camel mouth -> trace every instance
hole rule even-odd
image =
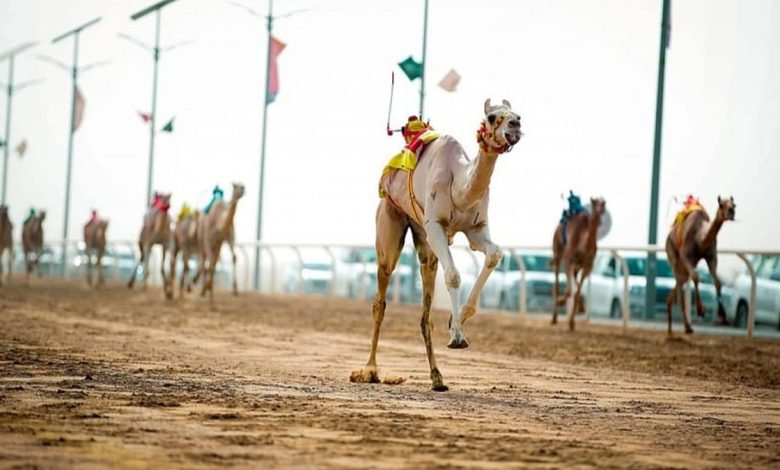
[[[519,132],[517,133],[505,133],[504,135],[505,139],[509,145],[514,145],[518,143],[523,133]]]

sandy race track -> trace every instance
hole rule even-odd
[[[350,384],[349,374],[367,359],[371,321],[370,306],[364,302],[317,298],[217,295],[217,308],[195,297],[167,303],[158,289],[132,292],[116,285],[92,292],[80,283],[37,280],[28,288],[13,283],[0,289],[0,467],[178,468],[235,467],[515,468],[662,467],[780,467],[780,342],[694,336],[666,340],[665,333],[583,325],[574,334],[539,320],[521,321],[509,315],[480,314],[465,327],[472,348],[454,351],[446,349],[446,312],[435,311],[435,342],[439,365],[451,392],[431,392],[417,308],[389,306],[380,342],[379,363],[383,372],[408,378],[402,385]]]

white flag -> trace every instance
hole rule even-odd
[[[453,69],[451,69],[438,84],[443,90],[450,92],[454,92],[461,78],[459,74]]]

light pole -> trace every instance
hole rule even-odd
[[[154,154],[154,150],[156,131],[156,111],[157,99],[158,65],[161,50],[159,46],[160,38],[160,31],[161,9],[176,0],[163,0],[131,15],[131,19],[135,21],[151,13],[155,13],[156,18],[155,39],[155,44],[153,50],[153,77],[152,100],[150,127],[150,140],[149,157],[147,181],[147,207],[151,202]]]
[[[419,111],[420,119],[422,119],[424,108],[425,82],[426,54],[427,56],[427,40],[428,18],[428,0],[424,0],[424,16],[423,33],[422,50],[421,73],[420,80],[421,78]]]
[[[98,17],[56,37],[52,40],[52,44],[56,43],[73,35],[74,41],[73,57],[71,66],[72,82],[72,95],[68,147],[66,178],[65,200],[64,205],[64,218],[62,236],[63,241],[62,258],[62,270],[64,275],[66,271],[68,228],[69,224],[70,192],[72,168],[73,148],[73,137],[75,130],[77,99],[78,92],[77,88],[79,68],[78,63],[79,42],[80,34],[83,30],[99,22],[101,18]]]
[[[265,18],[267,29],[267,44],[265,89],[263,105],[263,112],[259,177],[259,181],[258,212],[256,230],[256,241],[260,243],[262,236],[262,216],[264,188],[265,161],[266,147],[267,123],[267,114],[269,102],[270,74],[271,69],[273,38],[272,37],[273,23],[274,19],[281,19],[286,18],[308,9],[296,10],[277,17],[273,17],[273,0],[269,0],[267,15],[261,15],[256,11],[242,4],[234,2],[228,2],[234,5],[245,10],[256,18]],[[260,266],[261,259],[260,252],[261,252],[259,244],[255,251],[255,261],[254,280],[253,284],[254,290],[259,290],[260,286],[260,277],[261,273]]]
[[[659,186],[663,111],[666,51],[669,45],[670,35],[670,0],[663,0],[658,73],[655,130],[652,171],[649,227],[648,238],[648,244],[654,246],[657,242],[658,200]],[[648,255],[646,274],[645,318],[649,319],[654,316],[656,300],[656,253],[651,251]]]
[[[4,143],[3,147],[4,151],[2,195],[0,199],[0,204],[5,205],[6,201],[9,150],[10,146],[10,127],[12,112],[12,100],[13,92],[26,86],[33,83],[32,81],[14,85],[14,64],[15,56],[37,44],[36,42],[28,42],[15,47],[10,50],[0,54],[0,62],[7,59],[9,62],[8,81],[6,85],[7,96],[6,111],[5,134],[1,137]]]

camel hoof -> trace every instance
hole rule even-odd
[[[448,348],[453,349],[464,349],[469,347],[469,345],[468,341],[464,338],[460,338],[456,339],[454,338],[450,340],[450,341],[447,345]]]
[[[366,368],[353,370],[350,375],[350,382],[355,383],[380,383],[381,381],[378,375],[378,371],[376,367],[364,367]]]
[[[693,332],[694,332],[692,328],[688,326],[686,326],[685,329],[685,333],[688,334],[693,334]]]
[[[575,325],[574,323],[570,323],[569,326],[569,331],[575,331]]]
[[[557,324],[557,317],[554,316],[551,321],[552,326]]]
[[[445,392],[449,391],[449,387],[443,384],[432,385],[432,390],[436,392]]]
[[[186,288],[186,290],[189,294],[192,290],[192,288],[189,284]]]

